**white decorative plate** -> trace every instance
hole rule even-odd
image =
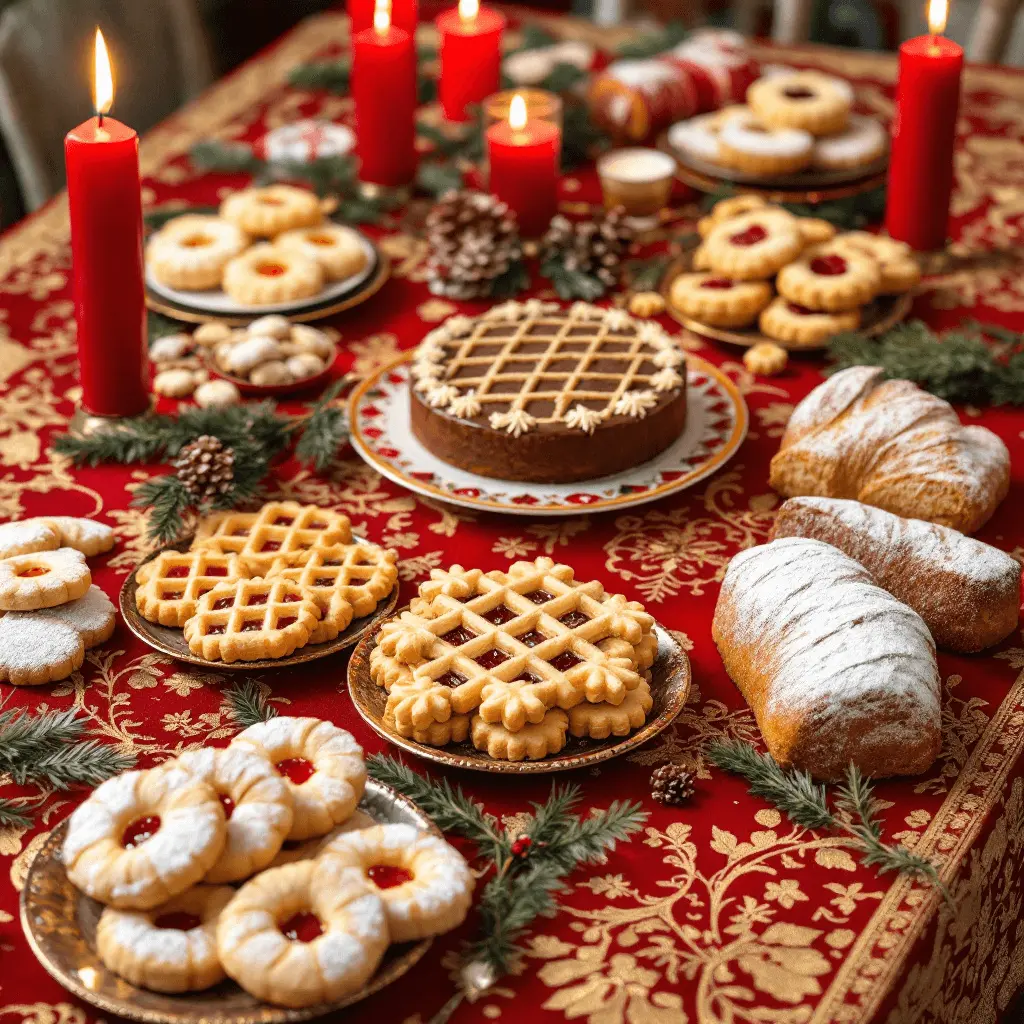
[[[360,456],[386,477],[415,492],[461,506],[520,515],[556,516],[629,507],[653,501],[691,486],[719,469],[737,452],[748,430],[748,411],[744,400],[733,382],[721,370],[702,359],[688,354],[688,411],[686,428],[674,444],[659,456],[628,471],[594,480],[562,484],[534,484],[493,479],[463,471],[438,459],[413,436],[410,425],[408,379],[410,352],[368,377],[354,392],[350,401],[351,443]]]

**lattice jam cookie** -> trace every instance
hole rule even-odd
[[[136,572],[137,588],[135,598],[139,613],[149,621],[180,628],[195,614],[199,599],[221,584],[233,582],[248,575],[237,555],[202,549],[187,552],[165,551],[140,566]]]
[[[293,818],[293,800],[286,781],[265,758],[239,747],[224,749],[207,748],[182,754],[173,762],[174,766],[205,782],[215,791],[224,809],[227,820],[227,837],[222,853],[203,879],[210,883],[233,882],[244,879],[268,866],[276,856],[291,829]]]
[[[184,625],[184,638],[192,652],[208,660],[217,660],[227,663],[286,657],[308,642],[319,621],[321,609],[309,592],[291,581],[280,578],[269,580],[257,577],[218,585],[198,600],[195,612]]]
[[[320,264],[329,280],[344,280],[360,272],[367,264],[368,258],[359,234],[354,229],[330,222],[324,222],[317,225],[284,232],[275,239],[275,245],[287,251],[295,251]]]
[[[569,710],[569,731],[572,736],[596,739],[605,739],[612,735],[621,737],[642,726],[653,705],[653,700],[648,683],[644,681],[640,686],[628,693],[620,705],[583,703]]]
[[[812,310],[798,304],[792,303],[782,297],[777,297],[762,313],[759,319],[760,330],[765,335],[793,347],[818,345],[823,341],[845,331],[857,330],[861,320],[860,309],[832,313]]]
[[[208,550],[238,554],[253,571],[262,573],[268,571],[278,557],[351,542],[352,538],[349,519],[342,514],[313,505],[301,505],[296,502],[268,502],[259,511],[250,513],[224,512],[208,515],[201,521],[192,545],[193,550]]]
[[[814,140],[810,133],[801,129],[768,126],[751,111],[746,115],[735,118],[721,128],[719,135],[719,157],[722,164],[749,174],[767,176],[794,173],[808,166],[811,162]]]
[[[319,858],[268,869],[245,884],[220,915],[217,930],[218,955],[227,974],[252,995],[269,1003],[298,1008],[334,1001],[360,989],[375,972],[390,942],[380,891],[336,860]]]
[[[52,607],[73,601],[85,595],[91,585],[91,573],[86,563],[84,554],[71,548],[58,549],[19,555],[0,560],[0,610],[7,611],[17,610],[26,611]]]
[[[103,782],[71,815],[62,853],[68,877],[78,889],[102,903],[121,908],[146,910],[156,906],[196,884],[219,858],[227,838],[224,809],[212,787],[183,771],[169,766],[147,771],[130,771]]]
[[[811,309],[829,312],[841,312],[855,309],[871,301],[878,293],[881,286],[881,275],[878,263],[871,257],[847,248],[840,249],[832,242],[809,248],[797,259],[782,269],[777,276],[776,286],[780,295],[791,303]]]
[[[816,136],[836,134],[846,129],[854,97],[852,88],[846,81],[814,71],[796,71],[762,78],[751,85],[747,93],[747,103],[757,116],[769,125],[803,130]]]
[[[804,242],[795,217],[779,209],[766,208],[726,220],[715,228],[704,242],[706,256],[712,270],[718,275],[727,279],[744,281],[761,280],[772,276],[798,256],[804,247]]]
[[[250,240],[237,226],[216,216],[188,214],[173,219],[151,237],[146,248],[146,264],[155,279],[170,288],[199,291],[220,288],[226,264],[246,249]]]
[[[54,550],[62,546],[60,535],[57,530],[41,520],[32,519],[24,521],[0,524],[0,559],[43,551]]]
[[[317,294],[323,288],[324,272],[319,264],[294,251],[285,251],[267,243],[253,246],[230,261],[224,269],[223,288],[226,294],[242,305],[260,306],[297,301]]]
[[[538,760],[561,751],[565,744],[568,725],[568,714],[559,708],[548,711],[541,723],[528,725],[517,732],[511,732],[501,725],[484,722],[479,716],[474,715],[471,724],[471,737],[473,746],[497,760],[519,761],[524,760]]]
[[[773,293],[770,283],[760,281],[733,281],[715,274],[706,272],[681,274],[673,280],[670,290],[670,303],[683,314],[708,325],[729,328],[738,328],[747,326],[756,320],[759,313],[772,301]]]
[[[302,840],[324,835],[351,815],[362,797],[365,786],[366,772],[362,750],[351,734],[326,721],[308,717],[298,718],[281,716],[245,729],[231,744],[252,751],[269,760],[286,780],[293,798],[294,816],[288,840]]]
[[[577,303],[570,307],[534,300],[498,305],[479,318],[452,317],[424,339],[412,363],[411,423],[414,434],[434,455],[455,466],[490,477],[543,482],[580,480],[611,474],[651,458],[669,446],[684,428],[686,417],[686,374],[683,354],[657,322],[635,320],[626,313]]]
[[[62,680],[82,666],[85,653],[85,645],[79,631],[66,623],[46,618],[39,612],[9,612],[0,617],[0,680],[17,686],[45,684]]]
[[[206,990],[225,978],[216,950],[216,927],[221,912],[236,893],[231,886],[199,885],[148,911],[105,908],[97,925],[96,944],[98,957],[113,972],[135,985],[159,992],[176,993]]]
[[[880,293],[885,294],[899,294],[912,290],[921,280],[922,272],[910,246],[906,243],[887,237],[860,231],[853,231],[837,236],[832,247],[840,253],[851,253],[868,256],[878,263],[881,276]]]
[[[88,518],[65,516],[45,516],[32,521],[45,524],[57,532],[61,546],[74,548],[89,557],[95,556],[111,550],[115,543],[115,533],[109,525]]]
[[[235,225],[248,235],[259,237],[272,237],[293,229],[308,227],[319,224],[324,214],[321,200],[309,190],[283,184],[244,189],[230,195],[221,203],[220,216]]]
[[[408,824],[387,824],[348,833],[340,836],[325,845],[319,855],[321,861],[334,860],[339,866],[359,873],[381,893],[391,942],[409,942],[451,931],[464,921],[472,901],[473,876],[463,856],[440,837],[423,832]]]

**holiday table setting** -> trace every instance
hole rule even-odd
[[[766,45],[727,34],[617,29],[469,1],[427,13],[406,0],[361,2],[306,22],[141,139],[117,118],[116,76],[98,33],[92,84],[96,115],[67,134],[68,192],[0,237],[0,609],[0,1021],[350,1021],[829,1022],[996,1021],[1024,984],[1019,892],[1024,869],[1024,654],[1019,644],[1024,297],[1019,266],[1021,75],[965,64],[933,0],[931,32],[892,55]]]

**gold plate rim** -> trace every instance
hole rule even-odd
[[[283,658],[233,662],[229,663],[204,659],[191,652],[182,640],[183,649],[169,639],[165,639],[164,634],[181,634],[181,630],[152,623],[142,617],[138,610],[135,597],[138,585],[136,576],[139,568],[165,551],[185,551],[191,542],[191,537],[155,550],[134,568],[125,579],[119,594],[119,605],[122,617],[131,632],[149,647],[178,661],[216,672],[254,672],[295,667],[331,656],[358,644],[365,634],[391,616],[398,602],[400,587],[399,580],[386,597],[381,600],[372,614],[355,619],[334,640],[298,648],[293,654]],[[363,542],[363,538],[353,536],[353,542]]]
[[[56,893],[68,900],[69,919],[79,921],[78,911],[82,902],[94,903],[67,880],[59,854],[70,819],[66,818],[52,830],[31,861],[21,893],[19,908],[22,929],[37,960],[51,977],[76,997],[104,1012],[145,1024],[293,1024],[325,1015],[361,1001],[396,981],[422,959],[432,945],[433,938],[422,939],[390,959],[387,954],[373,977],[361,990],[337,1002],[299,1009],[291,1009],[253,1000],[252,1009],[233,1012],[208,1012],[201,997],[224,986],[239,988],[229,979],[204,992],[176,995],[164,994],[140,988],[122,979],[116,980],[127,989],[123,999],[106,996],[87,987],[76,972],[88,965],[72,970],[58,961],[54,941],[35,925],[47,918],[48,910],[35,902],[41,891],[52,898],[55,886],[64,885]],[[389,820],[410,820],[423,830],[444,837],[436,825],[413,801],[384,784],[369,777],[363,800],[370,798],[371,805],[393,803],[405,811]],[[137,1004],[137,993],[144,993],[146,1000],[168,1000],[168,1009],[145,1009]],[[98,958],[85,936],[80,933],[80,939],[97,960],[91,969],[111,977],[117,977]],[[53,877],[46,878],[47,888],[36,881],[49,870]]]
[[[664,298],[668,315],[682,326],[701,337],[748,348],[760,343],[771,343],[794,353],[807,352],[817,352],[827,349],[830,339],[808,345],[802,345],[771,338],[753,329],[742,331],[714,327],[687,316],[677,309],[671,301],[671,285],[677,275],[691,271],[690,260],[692,253],[686,253],[673,261],[666,269],[662,279],[661,292]],[[857,332],[868,338],[876,337],[888,331],[904,320],[911,311],[915,292],[910,292],[892,296],[880,296],[874,301],[884,309],[877,318],[866,326],[859,327]]]
[[[589,767],[632,751],[664,731],[684,709],[692,686],[692,672],[689,659],[684,649],[665,627],[656,622],[654,627],[658,641],[658,653],[651,674],[661,662],[665,676],[659,688],[666,690],[667,699],[660,713],[628,736],[606,740],[589,740],[570,737],[562,752],[534,761],[501,761],[474,749],[467,742],[446,747],[432,747],[399,735],[384,724],[381,713],[370,704],[367,694],[384,694],[383,690],[369,677],[369,660],[381,623],[363,637],[354,650],[347,669],[347,688],[353,704],[364,721],[383,739],[412,755],[451,768],[510,775],[547,774]],[[587,750],[587,744],[604,744]],[[581,753],[577,745],[585,745]],[[398,613],[408,610],[406,605]]]
[[[306,308],[310,304],[305,300],[296,304],[294,311],[286,310],[278,313],[293,322],[300,323],[318,321],[349,309],[366,301],[379,291],[391,276],[391,260],[371,238],[377,261],[377,269],[358,290],[328,305]],[[265,314],[258,312],[245,316],[236,316],[196,310],[186,306],[169,303],[146,286],[145,295],[146,307],[153,311],[182,322],[200,324],[208,322],[219,322],[232,327],[243,327]]]

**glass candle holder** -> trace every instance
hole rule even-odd
[[[675,160],[668,154],[657,149],[635,147],[613,150],[605,154],[598,160],[597,167],[606,209],[622,207],[637,228],[644,229],[657,225],[659,211],[667,206],[671,194],[676,166]]]

